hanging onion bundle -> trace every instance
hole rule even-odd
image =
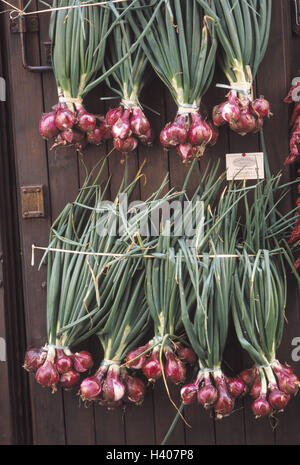
[[[95,78],[103,64],[106,47],[106,39],[109,31],[110,9],[102,5],[82,7],[79,0],[55,0],[53,7],[72,7],[67,10],[62,9],[57,11],[53,11],[51,15],[49,34],[52,45],[52,59],[53,69],[56,80],[59,102],[50,113],[43,115],[40,124],[40,133],[44,139],[55,139],[54,147],[62,145],[74,145],[77,150],[82,150],[89,143],[99,145],[105,139],[111,137],[102,117],[88,113],[83,106],[82,102],[84,97],[95,85]]]
[[[256,418],[270,415],[275,411],[282,411],[290,400],[291,396],[297,394],[300,384],[299,380],[289,365],[283,365],[277,360],[276,353],[281,343],[284,324],[287,288],[286,287],[285,271],[281,260],[271,256],[268,250],[260,250],[255,257],[250,257],[245,251],[236,270],[234,282],[233,315],[237,335],[242,346],[249,354],[255,363],[254,367],[241,373],[241,377],[246,382],[251,395],[254,399],[252,409]]]
[[[144,270],[133,260],[123,260],[120,266],[117,280],[111,283],[114,295],[106,323],[97,334],[104,352],[104,359],[93,376],[83,380],[80,387],[80,395],[83,400],[97,402],[110,409],[119,406],[124,402],[128,402],[139,405],[143,402],[146,387],[143,381],[130,372],[125,366],[120,366],[125,355],[137,341],[141,340],[149,329],[149,312],[145,300],[143,288],[144,284]]]
[[[117,87],[116,89],[110,79],[106,79],[109,86],[121,99],[120,105],[116,108],[110,109],[106,115],[106,124],[111,130],[114,147],[118,150],[123,153],[134,151],[137,148],[139,140],[144,146],[151,146],[153,141],[153,133],[148,120],[144,113],[139,100],[140,95],[145,85],[151,76],[147,59],[140,45],[135,52],[129,55],[128,59],[121,64],[112,75]],[[108,41],[109,53],[106,57],[106,68],[111,68],[113,63],[120,61],[123,56],[128,53],[134,41],[133,32],[126,22],[122,22],[114,27],[112,36]]]
[[[299,145],[300,147],[300,106],[299,97],[300,85],[300,81],[295,82],[297,83],[292,84],[288,94],[284,99],[285,103],[289,104],[296,103],[290,120],[291,133],[290,134],[290,152],[288,156],[285,161],[285,165],[289,165],[294,163],[298,158],[300,154]]]
[[[127,366],[136,370],[140,368],[149,381],[154,382],[162,376],[165,375],[168,380],[176,384],[180,384],[184,382],[186,374],[186,363],[194,363],[195,359],[193,351],[186,346],[178,344],[183,328],[180,309],[180,301],[178,291],[178,287],[175,280],[176,268],[175,255],[174,251],[170,246],[170,239],[165,228],[164,232],[165,236],[161,235],[154,254],[164,254],[166,258],[155,258],[146,260],[146,278],[145,289],[147,302],[154,325],[154,336],[147,344],[136,349],[128,353],[126,358]],[[168,228],[168,222],[165,227]]]
[[[213,122],[218,127],[228,124],[230,129],[243,136],[249,133],[256,133],[263,127],[264,119],[271,116],[269,102],[262,96],[254,100],[253,82],[266,51],[269,39],[272,9],[272,0],[219,0],[215,1],[197,0],[208,12],[216,22],[215,27],[221,47],[218,53],[218,60],[223,71],[229,81],[229,85],[230,91],[225,101],[215,107],[213,111]],[[210,6],[215,5],[215,12]]]
[[[184,237],[189,241],[194,242],[194,233],[198,223],[201,219],[203,205],[214,204],[218,191],[223,180],[223,176],[217,177],[218,163],[212,170],[208,163],[206,171],[199,176],[199,184],[190,201],[181,193],[176,202],[172,216],[168,217],[162,216],[160,230],[157,231],[158,241],[155,250],[150,249],[153,259],[145,259],[146,277],[145,290],[147,302],[154,325],[154,331],[153,338],[148,343],[133,350],[126,355],[127,366],[135,370],[141,370],[148,379],[153,382],[162,377],[166,380],[179,385],[185,381],[187,366],[195,364],[195,355],[184,336],[184,332],[178,286],[176,280],[176,253],[179,238]],[[185,180],[183,192],[186,188],[195,163],[194,161]],[[186,272],[184,283],[187,290],[191,287],[190,279]]]
[[[227,339],[232,287],[231,283],[236,264],[235,251],[239,229],[239,220],[237,214],[238,203],[245,193],[242,189],[236,191],[229,189],[228,193],[222,195],[215,213],[209,208],[204,212],[202,225],[198,232],[198,238],[195,248],[188,248],[183,240],[179,240],[181,248],[178,254],[178,279],[180,292],[182,319],[188,339],[198,358],[199,370],[195,380],[190,384],[183,386],[181,390],[182,403],[189,405],[197,402],[206,409],[213,409],[218,420],[231,414],[234,408],[236,398],[244,394],[245,390],[244,382],[239,378],[228,378],[222,370],[223,353]],[[192,284],[190,290],[187,289],[182,278],[186,271]]]
[[[128,20],[137,37],[140,35],[149,22],[150,18],[154,18],[147,34],[141,43],[144,51],[151,65],[159,77],[168,88],[178,108],[174,121],[167,124],[161,133],[160,138],[162,144],[167,150],[175,146],[184,163],[202,156],[207,146],[215,145],[218,135],[218,131],[207,119],[206,115],[200,110],[201,101],[211,82],[215,67],[215,60],[217,44],[213,23],[209,18],[204,17],[202,8],[193,0],[183,2],[179,0],[162,1],[158,0],[150,4],[145,0],[139,0],[139,9],[129,11]]]
[[[281,364],[277,359],[276,354],[281,343],[284,326],[287,291],[287,263],[295,273],[294,263],[294,254],[298,246],[292,247],[288,242],[295,219],[298,215],[297,209],[285,214],[281,213],[279,209],[282,201],[290,191],[291,183],[284,185],[280,184],[282,174],[268,178],[264,183],[259,183],[255,186],[253,203],[250,208],[246,197],[245,201],[245,224],[242,229],[243,241],[239,263],[235,270],[232,305],[234,322],[238,338],[242,346],[249,354],[255,364],[253,368],[243,371],[240,376],[246,384],[251,396],[255,399],[252,406],[253,411],[256,418],[270,415],[274,412],[284,409],[292,394],[296,394],[300,384],[291,367]],[[300,281],[299,277],[294,273],[299,285]]]

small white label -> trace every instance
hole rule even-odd
[[[264,155],[262,151],[257,153],[248,153],[226,154],[227,180],[247,180],[264,179]]]

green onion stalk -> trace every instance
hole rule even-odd
[[[144,345],[136,348],[127,354],[126,360],[129,367],[135,370],[141,370],[148,379],[153,382],[162,377],[167,381],[177,384],[183,383],[185,379],[188,365],[193,365],[196,361],[194,352],[186,341],[182,319],[178,285],[176,281],[176,252],[179,240],[184,237],[188,241],[194,242],[194,235],[197,224],[202,222],[202,212],[206,205],[215,205],[217,193],[224,179],[223,175],[217,177],[218,163],[212,170],[209,165],[206,171],[199,176],[199,185],[190,200],[185,191],[188,185],[190,175],[195,165],[195,160],[186,177],[182,191],[169,209],[162,208],[162,216],[160,222],[160,228],[151,233],[158,238],[156,247],[148,250],[151,255],[145,259],[146,277],[145,292],[153,323],[153,337]],[[185,288],[190,289],[190,279],[186,274]],[[156,209],[156,217],[159,217],[158,209]]]
[[[167,380],[179,385],[185,381],[186,373],[186,364],[193,364],[196,356],[184,341],[184,334],[181,316],[179,295],[175,277],[176,271],[175,251],[170,245],[170,236],[167,230],[170,224],[166,223],[165,227],[160,236],[158,244],[153,253],[159,258],[146,259],[145,267],[146,271],[145,294],[151,317],[153,321],[153,336],[148,343],[135,349],[128,353],[126,358],[127,366],[135,370],[141,370],[150,382],[154,382],[163,376]],[[185,286],[190,287],[187,281]]]
[[[52,147],[72,145],[80,152],[89,144],[99,145],[103,140],[111,137],[109,129],[105,124],[104,118],[87,112],[83,105],[83,99],[96,85],[96,76],[103,65],[110,22],[110,8],[102,5],[92,6],[97,2],[90,1],[88,6],[83,7],[81,2],[77,0],[54,0],[53,8],[69,7],[70,8],[52,11],[50,21],[49,32],[52,48],[52,62],[57,88],[59,102],[50,113],[44,114],[40,122],[40,133],[45,140],[56,139]]]
[[[112,305],[114,279],[120,279],[123,268],[122,258],[127,254],[141,256],[140,247],[132,243],[137,223],[151,208],[144,212],[129,211],[130,205],[126,207],[119,201],[121,194],[129,197],[140,177],[139,172],[130,185],[125,186],[125,174],[115,201],[108,203],[103,200],[109,184],[109,180],[103,187],[97,184],[106,162],[105,158],[98,170],[97,165],[88,176],[75,201],[67,205],[51,227],[49,244],[42,260],[47,257],[48,263],[47,286],[47,344],[41,348],[31,348],[26,352],[24,368],[36,373],[36,380],[44,386],[52,387],[54,393],[58,384],[68,389],[79,381],[79,373],[86,371],[92,364],[91,356],[87,352],[73,353],[72,348],[85,341],[91,336],[102,329],[107,320],[109,311]],[[165,185],[165,180],[159,191],[152,196],[159,196]],[[174,194],[162,196],[162,198],[171,199]],[[117,204],[122,205],[118,213],[115,208]],[[126,214],[129,220],[126,224]]]
[[[96,332],[104,352],[104,358],[94,375],[83,380],[80,386],[80,394],[83,401],[95,402],[110,409],[126,404],[142,405],[146,389],[144,381],[138,377],[122,364],[125,355],[136,343],[142,339],[149,330],[150,316],[144,293],[144,286],[145,272],[140,259],[136,264],[135,260],[125,259],[121,278],[116,281],[114,287],[114,296],[106,323],[101,330]]]
[[[180,240],[180,248],[177,255],[177,270],[181,304],[182,319],[188,340],[197,355],[199,370],[193,382],[182,387],[181,392],[182,402],[186,405],[198,403],[208,410],[213,410],[217,419],[221,419],[230,415],[233,411],[236,399],[244,394],[245,384],[239,377],[231,378],[224,373],[222,365],[224,349],[227,341],[232,289],[232,280],[237,263],[236,248],[240,225],[240,220],[238,216],[238,208],[241,198],[249,193],[247,189],[235,189],[230,188],[221,195],[217,207],[213,210],[209,208],[204,212],[204,221],[199,228],[199,232],[195,246],[191,248],[185,241]],[[189,290],[185,285],[183,277],[187,273],[192,285]]]
[[[213,108],[213,123],[218,127],[228,124],[231,130],[243,136],[249,133],[257,133],[263,126],[265,118],[271,116],[269,102],[262,96],[254,99],[253,83],[259,67],[265,55],[269,39],[272,11],[272,0],[219,0],[215,1],[197,0],[202,7],[207,8],[208,14],[215,20],[215,26],[220,45],[218,56],[219,63],[229,83],[219,86],[230,89],[225,101]],[[211,8],[215,5],[215,11]]]
[[[255,257],[249,256],[245,250],[235,273],[234,280],[233,317],[237,335],[241,345],[247,351],[254,362],[254,366],[250,369],[244,371],[241,375],[248,387],[251,396],[254,400],[252,404],[252,409],[256,418],[264,417],[284,409],[292,396],[297,394],[300,384],[299,380],[290,366],[281,364],[278,360],[276,353],[281,343],[284,325],[287,289],[284,266],[281,257],[272,257],[268,250],[260,250]]]
[[[103,188],[96,184],[105,165],[105,159],[95,178],[95,184],[90,184],[94,170],[88,176],[75,201],[67,205],[51,227],[49,245],[43,257],[41,264],[47,256],[48,261],[47,284],[47,343],[41,349],[31,348],[26,354],[24,368],[35,373],[36,380],[43,386],[52,387],[52,391],[56,392],[58,383],[65,388],[70,388],[79,382],[80,374],[90,369],[93,363],[91,355],[86,351],[74,352],[70,349],[87,340],[100,326],[100,329],[107,319],[106,311],[111,301],[110,282],[118,272],[117,261],[115,255],[124,253],[127,245],[112,236],[99,234],[99,207],[108,187],[108,182]],[[106,215],[105,226],[110,227],[114,220],[113,213]],[[95,255],[96,251],[104,254],[99,257]],[[110,274],[106,272],[109,265]]]
[[[279,184],[283,175],[279,174],[256,186],[253,203],[250,208],[246,198],[245,205],[245,223],[243,229],[243,243],[240,250],[241,258],[235,272],[234,285],[233,313],[236,332],[242,346],[247,351],[254,362],[254,366],[250,369],[243,371],[240,375],[248,386],[251,396],[255,399],[252,406],[254,414],[257,418],[269,415],[284,408],[291,396],[298,392],[299,382],[291,367],[282,364],[277,360],[276,353],[281,343],[284,326],[287,292],[288,273],[286,269],[291,269],[300,286],[300,281],[294,265],[294,255],[297,251],[297,246],[292,246],[288,241],[295,219],[299,216],[298,208],[285,214],[280,212],[280,205],[290,191],[291,183],[284,185]],[[270,197],[274,198],[273,209],[269,209]]]
[[[153,133],[149,121],[145,115],[139,99],[141,92],[151,77],[151,69],[145,54],[141,46],[139,46],[134,53],[130,54],[127,60],[122,63],[115,71],[107,80],[108,87],[120,98],[120,103],[118,107],[112,108],[106,113],[106,124],[111,129],[114,147],[123,154],[134,151],[137,147],[139,142],[148,147],[151,147],[153,142]],[[108,40],[108,51],[105,62],[105,70],[111,68],[114,63],[120,61],[123,56],[130,50],[134,41],[134,35],[128,23],[124,20],[120,24],[116,25],[111,36]],[[116,15],[119,16],[117,9],[115,8]]]
[[[217,43],[213,21],[205,15],[203,10],[196,0],[183,2],[179,0],[155,0],[150,4],[145,0],[138,0],[139,8],[130,10],[127,15],[128,21],[137,38],[148,24],[151,17],[153,23],[141,43],[144,51],[153,69],[169,90],[178,108],[173,122],[168,123],[161,132],[160,139],[163,146],[167,149],[175,147],[183,162],[187,162],[202,156],[207,145],[210,146],[216,143],[218,136],[218,132],[214,125],[208,121],[207,116],[200,108],[201,101],[212,80],[215,67]]]

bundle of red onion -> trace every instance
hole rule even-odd
[[[59,102],[50,113],[44,114],[40,122],[39,128],[41,136],[46,140],[55,139],[52,147],[70,145],[74,145],[77,150],[83,150],[89,143],[98,145],[104,140],[111,137],[110,131],[107,127],[103,118],[86,111],[83,105],[83,97],[96,85],[95,78],[97,73],[103,64],[106,47],[106,41],[109,30],[110,9],[100,5],[81,8],[80,2],[75,8],[67,9],[62,8],[74,4],[68,0],[55,0],[53,6],[61,9],[52,12],[51,16],[49,34],[52,45],[52,61],[54,74],[56,79]],[[78,30],[77,35],[71,32]]]
[[[121,104],[116,108],[110,109],[106,116],[106,124],[111,130],[114,147],[119,151],[123,153],[134,151],[137,147],[139,142],[146,146],[151,146],[153,141],[153,133],[149,122],[142,109],[139,99],[141,93],[150,75],[148,65],[148,61],[140,45],[112,74],[117,87],[116,89],[110,79],[106,80],[109,86],[121,99]],[[130,49],[134,42],[133,33],[127,23],[122,21],[120,24],[115,26],[112,36],[108,41],[110,54],[106,56],[106,67],[110,69],[113,63],[119,61]],[[116,9],[117,18],[119,15]]]
[[[287,96],[285,97],[284,102],[290,104],[294,103],[295,105],[290,121],[291,132],[290,137],[290,152],[289,156],[285,159],[285,165],[289,165],[294,163],[298,158],[300,154],[300,104],[299,100],[300,82],[298,79],[294,84],[292,84],[291,88]]]
[[[233,315],[237,335],[242,346],[249,354],[255,363],[254,367],[241,373],[240,376],[246,384],[251,396],[255,399],[252,404],[252,409],[256,418],[267,416],[274,412],[283,410],[293,395],[297,394],[300,384],[299,380],[289,365],[283,365],[276,359],[276,352],[281,343],[284,324],[284,311],[286,303],[286,283],[282,260],[276,257],[272,257],[267,250],[262,250],[254,257],[248,255],[245,251],[235,272],[234,282]]]
[[[178,287],[175,280],[176,266],[174,250],[170,245],[170,235],[167,231],[170,226],[168,221],[159,238],[155,253],[165,258],[159,258],[147,259],[145,263],[146,271],[146,278],[145,289],[147,302],[154,325],[154,336],[148,343],[133,350],[127,353],[126,360],[126,366],[134,370],[142,370],[143,373],[150,382],[154,382],[162,377],[167,380],[175,384],[182,384],[186,379],[186,364],[194,364],[196,360],[194,352],[184,343],[178,342],[178,340],[183,328],[180,309],[180,303],[178,291]],[[189,287],[188,281],[186,286]]]
[[[46,344],[45,346],[39,349],[31,348],[26,352],[24,366],[25,369],[30,372],[35,372],[36,381],[44,387],[52,387],[52,392],[56,392],[58,384],[67,389],[71,388],[75,385],[79,383],[81,374],[91,369],[93,362],[91,354],[87,351],[71,352],[69,348],[54,346]]]
[[[186,406],[197,402],[206,409],[213,409],[217,418],[220,419],[231,414],[234,408],[236,398],[242,396],[245,391],[245,385],[241,378],[229,378],[222,370],[223,353],[227,339],[232,283],[230,278],[234,272],[236,261],[234,257],[237,238],[239,231],[239,220],[237,212],[239,201],[248,191],[230,189],[222,194],[215,209],[208,206],[198,227],[196,234],[199,238],[194,248],[188,247],[184,240],[180,240],[180,249],[177,256],[178,276],[183,324],[189,341],[198,358],[199,370],[194,381],[182,387],[181,392],[182,401]],[[183,277],[186,272],[192,285],[189,290],[185,285]]]
[[[44,386],[51,386],[54,392],[58,383],[68,388],[79,381],[79,373],[84,372],[92,366],[91,356],[85,351],[77,352],[70,349],[86,341],[90,336],[103,327],[107,320],[107,314],[112,304],[111,295],[112,281],[120,272],[119,262],[111,257],[115,254],[119,255],[126,251],[132,236],[128,237],[126,230],[120,238],[110,234],[101,234],[100,228],[110,230],[112,221],[115,217],[114,211],[104,215],[99,208],[107,187],[103,189],[96,184],[106,164],[105,159],[99,170],[97,166],[87,177],[78,196],[73,203],[67,205],[52,226],[50,233],[49,245],[42,260],[47,256],[48,262],[47,289],[47,338],[48,342],[42,349],[34,348],[29,350],[25,357],[24,369],[36,372],[36,380]],[[129,194],[138,180],[138,176],[130,187],[123,192]],[[97,252],[102,253],[100,257],[93,255]],[[104,272],[109,263],[109,272]]]
[[[170,2],[161,1],[151,6],[146,0],[139,0],[139,8],[131,10],[128,15],[128,20],[137,37],[149,22],[150,18],[155,18],[149,30],[142,43],[143,49],[151,65],[159,77],[168,87],[172,96],[176,103],[178,110],[173,122],[167,124],[161,133],[160,138],[161,143],[166,149],[175,148],[184,162],[190,161],[195,158],[201,157],[208,145],[214,145],[218,137],[218,131],[200,109],[201,101],[211,82],[214,71],[216,50],[217,46],[213,22],[205,17],[202,9],[195,0],[184,2],[177,0]]]
[[[271,116],[269,102],[263,97],[253,99],[253,82],[268,45],[272,8],[272,0],[262,0],[258,2],[254,0],[245,1],[227,0],[215,1],[197,0],[201,5],[214,20],[216,24],[215,28],[221,45],[218,54],[219,63],[230,84],[219,86],[231,89],[226,100],[213,109],[213,122],[218,127],[228,124],[231,129],[241,135],[258,132],[263,126],[265,118]]]
[[[80,386],[79,393],[83,401],[92,401],[111,409],[128,402],[139,405],[143,402],[146,388],[145,383],[122,364],[123,357],[137,341],[141,340],[149,329],[149,313],[145,300],[143,287],[144,283],[144,271],[136,267],[135,260],[128,260],[125,267],[124,271],[114,283],[115,291],[106,324],[97,334],[104,352],[104,359],[94,375],[83,380]]]

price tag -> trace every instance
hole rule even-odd
[[[265,175],[264,170],[264,152],[259,152],[257,153],[248,153],[226,154],[226,158],[227,180],[247,180],[264,179]]]

